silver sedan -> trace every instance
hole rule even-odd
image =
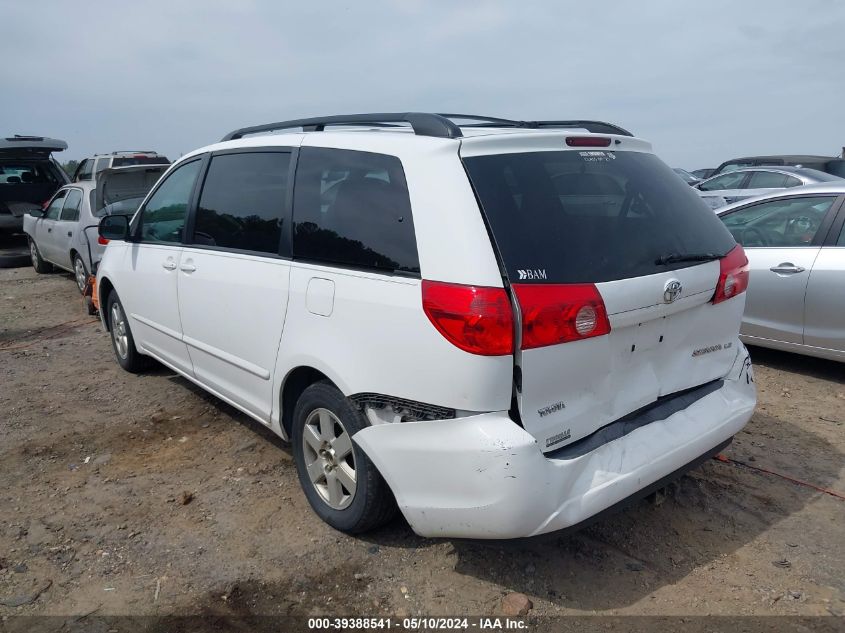
[[[759,166],[733,170],[692,185],[710,208],[715,209],[744,199],[782,189],[827,182],[835,182],[842,179],[836,176],[813,169],[791,166]]]
[[[744,200],[717,210],[719,217],[746,251],[750,264],[750,275],[746,306],[740,337],[747,343],[845,362],[845,227],[845,179],[836,183],[791,188]]]

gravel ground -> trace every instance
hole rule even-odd
[[[136,377],[120,370],[98,322],[87,316],[70,274],[36,275],[30,268],[0,272],[0,616],[22,615],[203,614],[481,615],[498,613],[505,594],[523,592],[533,603],[532,615],[579,614],[744,615],[842,615],[845,611],[844,500],[735,463],[709,461],[669,488],[665,496],[644,502],[579,532],[508,542],[423,539],[415,535],[401,518],[377,532],[354,539],[331,530],[312,513],[299,488],[290,449],[266,429],[162,367]],[[845,365],[753,348],[760,402],[756,415],[724,454],[733,459],[845,494]]]

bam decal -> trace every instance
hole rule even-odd
[[[545,269],[518,269],[519,280],[547,280],[547,274]]]

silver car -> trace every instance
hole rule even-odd
[[[96,227],[104,215],[132,215],[150,189],[170,165],[157,165],[141,165],[106,169],[97,174],[96,181],[83,181],[65,185],[57,191],[44,210],[32,211],[24,217],[23,228],[28,238],[32,264],[38,273],[50,272],[55,267],[72,272],[81,293],[84,289],[92,264],[100,260],[104,247],[98,240]]]
[[[810,168],[787,166],[761,166],[740,169],[720,174],[697,184],[693,185],[710,208],[715,209],[751,197],[782,189],[827,182],[834,182],[842,179],[836,176]]]
[[[845,180],[839,178],[838,182],[787,189],[744,200],[716,211],[720,218],[747,253],[750,266],[750,278],[740,338],[747,343],[845,362],[845,227]]]

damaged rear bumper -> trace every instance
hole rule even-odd
[[[394,492],[398,505],[415,532],[427,537],[510,538],[536,535],[576,525],[676,474],[725,443],[749,421],[756,403],[756,392],[746,349],[740,345],[733,369],[724,378],[721,387],[664,419],[651,422],[586,453],[561,460],[544,455],[534,437],[512,421],[503,411],[455,419],[375,425],[358,432],[353,438],[375,464]]]

